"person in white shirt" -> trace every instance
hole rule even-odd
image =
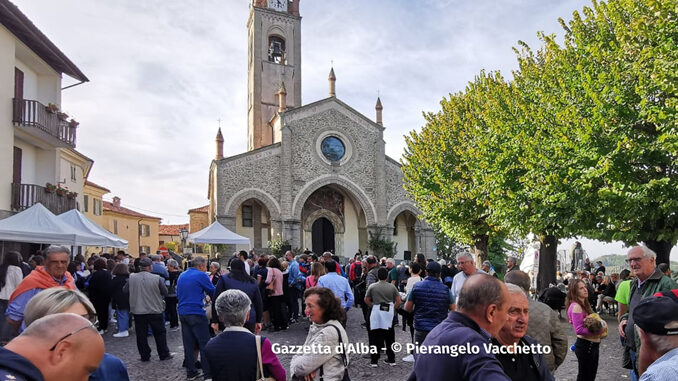
[[[469,252],[460,254],[457,258],[457,262],[460,272],[454,277],[451,289],[453,294],[454,299],[456,305],[456,300],[461,290],[463,285],[467,278],[478,273],[485,274],[487,273],[476,268],[473,257]]]
[[[410,272],[411,274],[407,281],[407,283],[405,287],[405,290],[406,294],[409,294],[414,285],[422,280],[421,275],[421,267],[418,263],[414,262],[410,265]]]
[[[11,339],[10,335],[11,329],[6,320],[4,315],[7,308],[10,297],[18,285],[23,279],[23,274],[21,268],[22,259],[20,253],[16,251],[10,251],[5,253],[0,262],[0,345],[3,345]]]
[[[245,263],[245,271],[248,275],[252,275],[250,273],[250,266],[247,260],[248,254],[246,251],[242,250],[238,252],[238,258]]]

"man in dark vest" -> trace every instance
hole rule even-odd
[[[429,262],[426,267],[427,277],[422,281],[415,284],[408,296],[405,306],[405,310],[409,312],[414,311],[414,318],[415,332],[414,339],[415,343],[421,344],[432,329],[446,318],[449,310],[453,308],[454,300],[450,289],[440,281],[441,268],[440,264],[435,262]]]

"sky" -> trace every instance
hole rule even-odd
[[[66,0],[10,0],[82,70],[91,81],[63,91],[61,108],[79,122],[77,149],[95,161],[89,180],[112,190],[104,199],[120,196],[122,205],[163,219],[164,224],[187,223],[187,210],[207,204],[208,169],[215,154],[215,136],[221,119],[225,157],[247,151],[247,38],[248,0],[128,0],[106,1]],[[424,125],[423,112],[436,112],[443,97],[462,90],[481,70],[498,70],[508,77],[518,66],[513,49],[521,39],[534,48],[540,47],[537,31],[563,36],[558,18],[570,19],[573,11],[590,4],[589,0],[495,0],[491,1],[435,0],[343,0],[339,1],[301,0],[302,32],[302,105],[328,97],[327,72],[335,66],[337,98],[374,120],[376,96],[382,97],[386,154],[399,161],[404,148],[404,135]],[[626,251],[621,244],[608,245],[583,239],[583,246],[595,256]],[[66,77],[64,86],[76,82]],[[563,241],[563,249],[573,241]]]

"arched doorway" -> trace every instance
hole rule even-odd
[[[326,251],[330,251],[335,252],[335,230],[333,224],[326,218],[323,217],[316,219],[312,225],[312,249],[314,253],[320,254]]]
[[[415,226],[417,222],[416,216],[410,210],[405,210],[398,214],[393,221],[392,239],[397,245],[397,252],[394,257],[397,259],[404,259],[404,252],[408,251],[413,254],[416,253],[416,241]]]

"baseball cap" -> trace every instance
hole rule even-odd
[[[642,328],[645,332],[660,335],[678,335],[678,298],[672,295],[671,296],[652,297],[644,299],[634,308],[633,317],[635,324]]]
[[[145,267],[143,268],[151,267],[152,265],[152,260],[149,258],[145,257],[145,258],[140,259],[139,263],[139,267]]]
[[[426,271],[429,272],[436,273],[440,273],[441,271],[441,266],[439,263],[435,262],[429,262],[426,267]]]

